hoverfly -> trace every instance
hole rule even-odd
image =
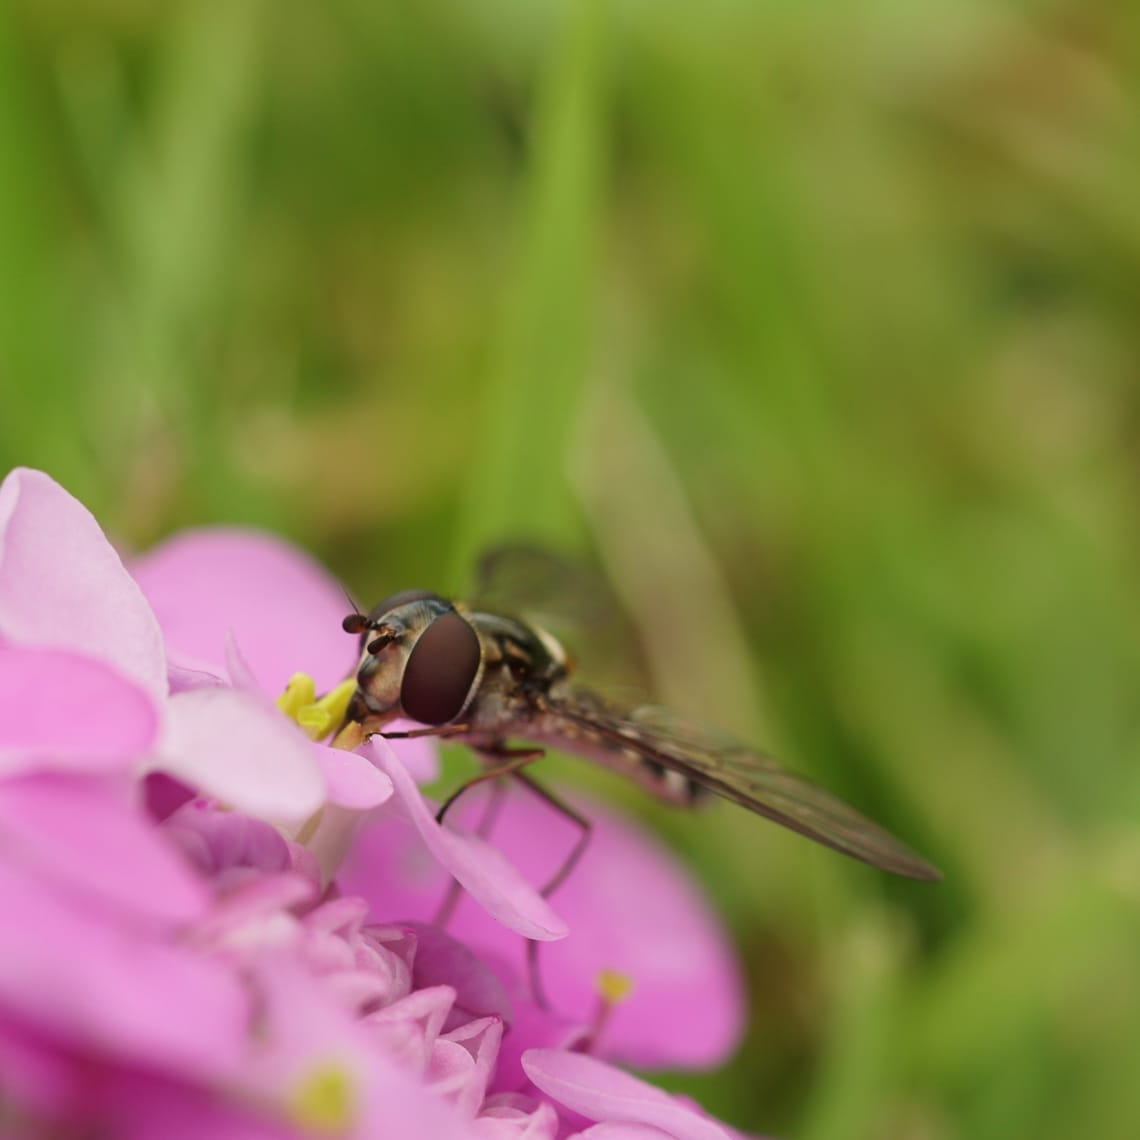
[[[361,635],[361,655],[347,718],[368,735],[446,737],[466,744],[484,761],[484,773],[462,785],[442,806],[439,818],[470,784],[512,773],[578,823],[587,836],[590,824],[531,780],[521,769],[542,755],[543,745],[588,758],[630,777],[657,796],[675,804],[692,805],[710,791],[826,846],[893,874],[919,880],[939,879],[941,873],[900,841],[819,786],[783,768],[762,753],[650,704],[622,709],[574,682],[571,657],[558,639],[540,626],[499,612],[485,612],[426,590],[408,590],[386,598],[365,615],[357,612],[344,619],[344,631]],[[410,719],[425,727],[407,732],[383,732],[395,719]],[[511,748],[509,738],[531,740],[540,747]],[[556,878],[560,883],[569,869],[566,865]]]

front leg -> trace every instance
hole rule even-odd
[[[545,754],[542,748],[510,748],[502,740],[478,747],[476,751],[489,765],[484,771],[461,784],[443,803],[437,812],[436,821],[442,824],[445,815],[460,796],[469,789],[481,783],[507,775],[516,773]]]
[[[471,732],[473,727],[469,724],[446,724],[439,726],[427,726],[416,729],[390,732],[381,730],[374,734],[386,740],[401,739],[415,739],[427,737],[442,737],[463,735]]]

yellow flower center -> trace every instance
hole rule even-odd
[[[619,1003],[629,997],[633,989],[633,982],[630,976],[622,972],[610,969],[602,969],[597,975],[595,981],[596,988],[601,999],[608,1007]]]
[[[355,1102],[355,1093],[349,1073],[343,1068],[330,1063],[312,1070],[294,1087],[288,1101],[287,1108],[291,1121],[300,1128],[315,1133],[327,1133],[347,1130],[353,1121]]]
[[[604,968],[595,976],[595,986],[599,998],[587,1032],[586,1043],[588,1051],[596,1048],[614,1007],[628,998],[633,991],[634,986],[632,978],[627,974],[616,970]]]

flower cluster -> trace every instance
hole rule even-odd
[[[317,693],[332,691],[350,674],[356,646],[340,629],[344,597],[319,567],[275,539],[243,530],[186,532],[125,566],[87,510],[43,473],[21,468],[0,484],[0,1130],[6,1136],[264,1140],[296,1137],[712,1140],[733,1134],[694,1107],[617,1068],[716,1064],[737,1040],[741,1003],[737,968],[720,930],[686,877],[650,839],[592,804],[593,840],[553,906],[536,890],[574,842],[573,828],[526,790],[505,797],[488,840],[474,792],[442,827],[417,786],[434,774],[434,753],[422,741],[370,741],[350,752],[326,746],[321,704],[292,673],[303,667]],[[547,1003],[537,999],[526,948],[536,941]]]

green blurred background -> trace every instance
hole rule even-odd
[[[619,797],[682,848],[737,935],[752,985],[751,1037],[723,1072],[668,1078],[738,1127],[804,1140],[1125,1137],[1140,1135],[1140,517],[1140,8],[1126,0],[977,3],[581,0],[576,3],[0,0],[0,459],[49,469],[127,545],[144,546],[181,525],[223,521],[268,525],[319,554],[363,601],[408,584],[455,588],[475,550],[503,536],[524,536],[596,557],[627,606],[657,688],[668,701],[759,741],[880,819],[944,868],[941,886],[890,881],[724,805],[697,819],[658,809],[614,782],[557,759],[554,770]]]

